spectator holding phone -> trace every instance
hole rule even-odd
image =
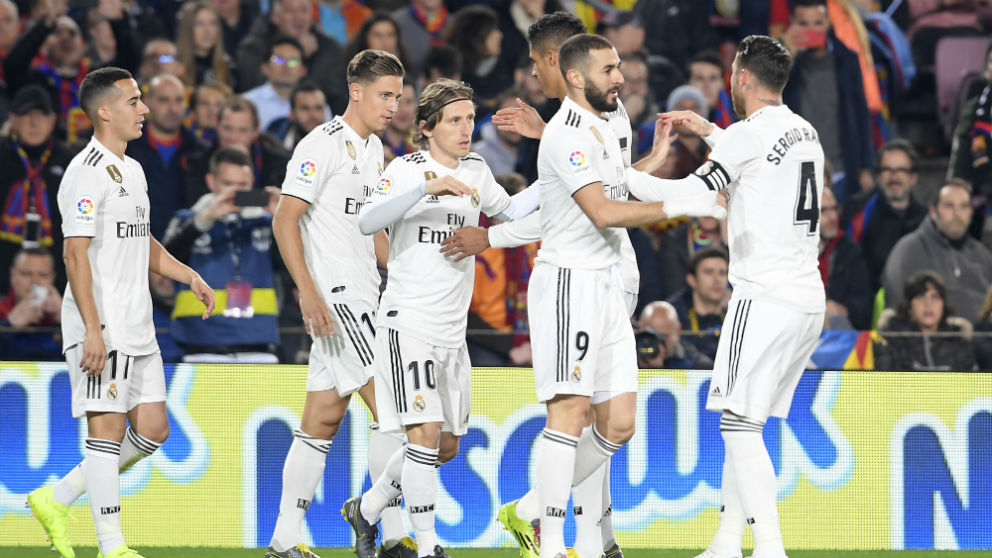
[[[54,260],[51,254],[42,247],[22,249],[15,257],[10,272],[11,287],[8,295],[0,300],[0,328],[16,328],[55,327],[60,325],[62,298],[54,287],[55,275]],[[5,332],[0,335],[0,350],[6,360],[23,360],[56,361],[61,358],[61,343],[52,332],[33,332]]]
[[[274,284],[274,252],[271,223],[280,195],[279,188],[253,189],[253,174],[251,160],[243,150],[236,148],[222,148],[212,155],[206,180],[210,192],[201,197],[191,208],[177,211],[166,232],[163,245],[178,259],[193,268],[214,289],[219,311],[206,320],[202,320],[202,305],[185,285],[179,285],[172,314],[171,335],[186,353],[185,362],[232,362],[277,363],[276,346],[278,342],[278,307]]]
[[[831,31],[825,0],[794,0],[792,4],[792,21],[784,36],[784,44],[795,58],[790,77],[783,94],[784,101],[795,112],[810,122],[817,131],[826,158],[834,170],[833,192],[841,204],[854,194],[872,188],[874,184],[872,173],[874,149],[868,107],[865,98],[860,64],[857,54],[846,47]]]

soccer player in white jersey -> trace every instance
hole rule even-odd
[[[569,93],[545,130],[538,154],[542,244],[528,289],[529,314],[538,400],[547,403],[548,416],[537,464],[537,486],[540,516],[541,558],[565,557],[563,530],[565,509],[573,482],[582,482],[633,435],[637,382],[637,367],[633,335],[616,272],[621,259],[619,227],[638,226],[666,219],[670,214],[709,215],[717,211],[717,194],[711,191],[676,203],[642,203],[622,201],[627,195],[626,171],[617,138],[601,115],[617,109],[616,99],[623,82],[619,57],[609,41],[594,35],[580,34],[566,40],[558,51],[558,63]],[[597,410],[593,428],[583,429],[590,404]]]
[[[576,523],[575,551],[582,558],[597,558],[603,553],[609,558],[622,558],[623,554],[617,543],[611,520],[610,459],[573,489],[572,500]],[[558,67],[558,51],[561,44],[570,37],[585,32],[585,25],[576,15],[565,12],[555,12],[541,17],[529,29],[530,56],[534,64],[534,71],[546,96],[562,100],[567,95],[566,82]],[[520,246],[541,240],[539,211],[523,219],[482,229],[475,227],[461,228],[444,242],[444,254],[459,258],[479,253],[490,247],[505,248]],[[535,530],[539,519],[536,490],[531,490],[523,498],[508,503],[501,507],[498,519],[514,536],[521,546],[522,558],[536,558],[539,552],[539,541]],[[502,109],[492,118],[499,127],[536,139],[541,138],[546,125],[535,109],[518,100],[520,108]],[[620,229],[622,259],[620,265],[624,298],[629,314],[633,315],[639,289],[639,274],[635,254],[626,231]],[[625,166],[631,167],[632,130],[629,117],[618,98],[616,109],[602,114],[618,138]],[[632,166],[649,175],[663,164],[668,146],[664,151],[656,148]],[[659,148],[664,138],[659,131],[655,139]]]
[[[364,50],[351,59],[347,71],[349,103],[345,113],[314,129],[298,144],[288,165],[279,206],[273,220],[273,230],[285,263],[299,289],[304,325],[313,338],[309,361],[307,395],[300,427],[296,431],[284,465],[280,512],[266,557],[275,558],[309,558],[315,556],[302,541],[301,523],[324,471],[327,452],[344,416],[352,394],[357,391],[377,421],[378,416],[373,381],[373,343],[380,279],[376,265],[377,251],[385,259],[385,234],[374,239],[358,232],[358,213],[383,170],[383,149],[378,135],[395,112],[402,89],[403,66],[395,56],[378,50]],[[412,543],[404,529],[397,499],[385,515],[381,556],[413,556]],[[370,476],[376,480],[390,456],[402,443],[402,437],[382,433],[374,421],[370,433],[368,456]],[[376,553],[374,545],[365,551],[368,557]]]
[[[376,342],[376,391],[383,430],[405,430],[409,444],[395,452],[384,473],[367,493],[346,503],[346,516],[359,538],[375,539],[375,524],[384,505],[402,492],[415,533],[420,557],[447,557],[439,543],[434,524],[437,493],[436,467],[457,455],[460,437],[467,432],[470,407],[471,365],[465,340],[468,310],[474,283],[474,257],[453,263],[437,250],[442,240],[467,223],[478,223],[480,213],[501,220],[511,220],[537,209],[537,196],[510,198],[497,182],[482,157],[469,152],[474,124],[475,108],[471,86],[443,78],[425,87],[418,102],[419,143],[428,148],[392,161],[358,218],[362,231],[369,234],[388,227],[390,239],[389,278],[381,303]]]
[[[105,558],[140,558],[139,554],[126,545],[122,534],[119,473],[155,451],[169,435],[163,363],[154,332],[148,276],[149,270],[187,284],[205,306],[204,319],[213,311],[213,292],[194,270],[174,259],[151,234],[146,180],[140,163],[124,155],[128,141],[140,138],[147,107],[142,103],[139,87],[128,71],[109,66],[89,73],[80,85],[80,104],[94,125],[94,137],[67,167],[59,188],[58,203],[63,219],[65,261],[69,285],[63,300],[62,329],[65,356],[71,383],[73,417],[86,417],[88,432],[84,448],[85,459],[54,486],[34,490],[27,501],[56,549],[64,558],[75,558],[65,532],[69,506],[84,492],[88,494],[100,551]]]
[[[754,558],[785,558],[776,505],[776,476],[761,435],[768,416],[787,417],[796,386],[821,334],[825,304],[824,288],[818,271],[819,203],[824,156],[815,128],[783,104],[781,94],[789,75],[792,59],[780,42],[765,36],[750,36],[741,41],[733,65],[731,88],[734,109],[743,119],[723,131],[690,111],[663,115],[664,126],[693,131],[713,147],[707,162],[691,176],[677,181],[662,181],[669,188],[684,190],[725,190],[729,196],[729,279],[734,288],[719,344],[706,408],[721,413],[721,431],[725,446],[719,526],[713,540],[699,558],[739,558],[745,526],[750,525],[754,540]],[[653,193],[632,187],[633,194],[649,199]]]

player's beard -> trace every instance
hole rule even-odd
[[[743,95],[740,91],[740,86],[735,87],[731,87],[731,91],[732,107],[735,113],[742,119],[747,117],[745,100]]]
[[[605,89],[598,88],[591,80],[587,78],[585,88],[585,94],[587,102],[591,105],[593,109],[599,112],[612,112],[618,109],[618,102],[620,87]],[[617,97],[611,102],[609,99],[609,93],[617,93]]]

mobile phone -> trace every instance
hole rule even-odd
[[[827,32],[813,29],[805,29],[803,32],[804,46],[811,49],[820,48],[824,48],[826,45],[826,33]]]
[[[253,190],[240,191],[236,192],[233,201],[235,206],[242,207],[266,207],[269,203],[269,196],[268,192],[262,189],[251,189]]]
[[[48,297],[48,290],[46,287],[39,285],[33,285],[30,287],[29,298],[29,304],[33,306],[41,306]]]

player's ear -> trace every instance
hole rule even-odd
[[[361,98],[362,88],[360,84],[356,82],[348,84],[349,96],[350,100],[354,102],[358,102]]]
[[[558,65],[558,51],[553,49],[548,49],[545,55],[545,58],[550,67],[556,68]]]
[[[431,132],[427,127],[427,120],[421,120],[418,122],[418,126],[420,129],[422,134],[425,138],[429,138],[432,136]]]
[[[566,75],[566,79],[569,85],[575,88],[580,89],[584,89],[584,78],[581,73],[577,69],[573,68],[567,71]]]

